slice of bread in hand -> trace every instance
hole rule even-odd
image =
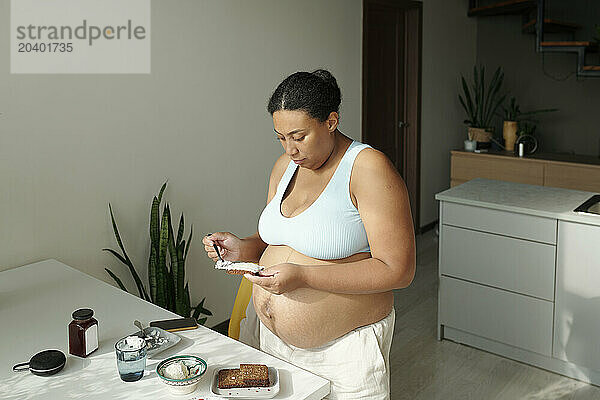
[[[242,275],[248,273],[256,275],[261,271],[264,267],[257,265],[259,264],[244,262],[236,262],[224,261],[218,260],[215,265],[215,269],[225,270],[226,273],[231,274],[240,274]]]

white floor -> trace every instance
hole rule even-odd
[[[417,269],[415,279],[409,288],[395,292],[396,323],[390,358],[392,399],[431,400],[473,399],[482,400],[501,399],[505,400],[526,399],[530,400],[553,399],[600,399],[600,388],[466,346],[446,340],[440,342],[436,338],[438,267],[437,261],[438,241],[433,230],[417,238]]]

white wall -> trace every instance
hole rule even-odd
[[[110,225],[108,202],[112,203],[126,248],[145,281],[148,249],[148,217],[151,198],[167,178],[170,182],[165,195],[177,216],[183,211],[188,224],[193,223],[195,234],[187,264],[193,303],[206,296],[206,305],[215,315],[207,323],[213,326],[229,317],[239,279],[214,271],[200,241],[203,234],[225,229],[244,237],[256,231],[258,217],[265,203],[269,171],[282,150],[272,131],[272,121],[265,109],[268,96],[285,76],[296,71],[328,67],[338,79],[343,96],[341,131],[360,140],[361,96],[362,1],[358,0],[284,0],[180,0],[152,2],[152,73],[148,75],[10,75],[9,70],[9,30],[3,29],[0,35],[0,183],[0,270],[52,257],[112,284],[103,267],[109,267],[121,276],[129,288],[134,288],[126,268],[100,248],[116,246]],[[9,27],[9,0],[0,0],[0,26]]]
[[[434,198],[435,194],[448,188],[450,184],[450,150],[462,147],[462,143],[466,138],[466,128],[463,122],[465,116],[458,100],[460,74],[469,74],[476,60],[477,30],[477,19],[467,17],[468,2],[464,0],[423,0],[422,91],[421,181],[420,226],[426,225],[438,219],[438,205]]]

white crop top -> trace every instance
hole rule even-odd
[[[370,146],[354,140],[346,151],[326,187],[316,200],[306,209],[299,214],[290,218],[282,216],[281,209],[282,198],[298,166],[291,160],[277,187],[276,194],[263,210],[258,223],[258,232],[264,242],[271,245],[286,245],[307,256],[318,259],[335,259],[344,258],[360,252],[371,252],[364,226],[358,211],[352,202],[350,195],[350,177],[355,158],[361,150]]]

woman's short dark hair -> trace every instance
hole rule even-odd
[[[313,72],[297,72],[289,76],[282,81],[271,96],[267,108],[268,112],[272,115],[277,111],[282,110],[301,110],[306,112],[309,116],[322,122],[326,121],[331,112],[339,112],[339,108],[341,101],[341,91],[337,84],[336,80],[328,70],[320,69]]]

